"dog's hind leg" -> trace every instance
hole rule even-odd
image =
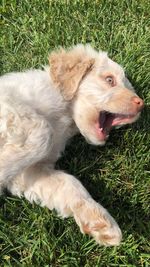
[[[4,104],[0,106],[0,188],[2,189],[9,181],[20,173],[26,168],[45,158],[49,153],[52,147],[53,143],[53,130],[48,121],[42,116],[36,113],[35,111],[24,105],[16,105],[14,109],[13,105]]]
[[[19,190],[17,188],[19,184],[20,188],[20,192],[22,190],[25,197],[31,202],[41,203],[41,206],[47,206],[50,210],[55,209],[63,217],[73,216],[80,229],[82,233],[86,233],[94,237],[95,240],[99,243],[107,246],[114,245],[118,245],[121,240],[121,232],[119,226],[105,208],[104,208],[99,204],[94,201],[90,195],[79,181],[74,177],[63,172],[54,170],[49,170],[40,166],[36,166],[27,170],[22,178],[24,181],[24,185],[20,182],[15,181],[11,188],[9,188],[12,193],[18,195]]]

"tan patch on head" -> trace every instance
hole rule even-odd
[[[49,56],[50,69],[51,75],[53,82],[57,88],[59,88],[65,100],[71,100],[74,96],[78,88],[81,81],[87,73],[91,68],[94,63],[95,60],[86,55],[87,54],[73,49],[69,51],[66,51],[62,49],[60,51],[51,53],[50,58]]]

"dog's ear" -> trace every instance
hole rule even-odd
[[[66,51],[62,49],[60,51],[56,52],[52,52],[49,57],[49,58],[51,77],[54,84],[61,92],[65,100],[71,100],[75,95],[81,81],[84,77],[86,74],[91,68],[94,63],[94,59],[92,59],[73,50],[67,51]]]

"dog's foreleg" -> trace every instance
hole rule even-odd
[[[31,202],[34,201],[38,203],[40,202],[42,206],[47,206],[50,210],[55,209],[63,217],[73,216],[76,222],[79,226],[82,233],[86,233],[94,237],[95,240],[99,243],[108,246],[113,245],[117,245],[120,243],[122,235],[120,229],[118,225],[105,208],[104,209],[101,205],[94,201],[90,195],[79,181],[74,177],[63,172],[53,170],[46,174],[38,171],[33,171],[31,176],[29,175],[27,179],[30,181],[28,188],[24,193],[25,197]]]

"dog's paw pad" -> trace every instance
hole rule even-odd
[[[82,205],[80,209],[78,211],[75,217],[76,221],[80,227],[81,232],[87,234],[88,234],[93,237],[96,241],[98,243],[102,245],[109,246],[116,246],[120,244],[122,237],[121,231],[118,225],[108,212],[100,205],[96,203],[87,205],[87,202],[86,205]]]

